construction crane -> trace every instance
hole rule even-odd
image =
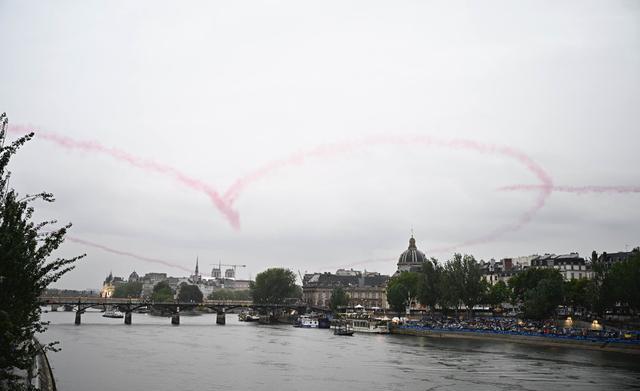
[[[223,278],[222,271],[222,266],[228,267],[232,267],[233,269],[233,277],[234,279],[237,273],[237,268],[241,267],[242,268],[246,267],[246,265],[238,264],[222,264],[221,261],[217,264],[212,264],[213,266],[217,265],[218,267],[217,271],[218,270],[220,274],[219,276],[215,276],[214,273],[215,269],[212,270],[212,277],[216,278]],[[228,278],[225,274],[224,278]]]

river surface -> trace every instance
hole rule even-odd
[[[49,329],[41,338],[42,342],[60,340],[62,351],[49,354],[59,391],[153,390],[158,391],[198,390],[323,390],[369,391],[374,390],[617,390],[640,389],[640,355],[582,350],[573,348],[553,348],[475,340],[436,340],[424,337],[356,334],[352,337],[334,336],[330,330],[301,329],[286,325],[270,326],[239,322],[236,315],[227,315],[227,325],[215,325],[215,315],[182,317],[180,326],[171,326],[169,318],[133,313],[133,325],[125,326],[122,319],[103,318],[99,312],[88,312],[82,315],[82,325],[74,326],[74,312],[53,312],[42,314],[43,319],[51,322]]]

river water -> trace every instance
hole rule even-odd
[[[171,326],[170,319],[143,314],[133,314],[133,325],[125,326],[122,319],[103,318],[99,312],[87,312],[82,317],[82,325],[75,327],[73,312],[52,312],[43,314],[43,319],[51,322],[49,329],[41,338],[42,342],[59,340],[63,351],[49,354],[59,391],[151,390],[166,391],[191,390],[351,390],[560,390],[624,390],[640,388],[640,356],[566,348],[552,348],[474,340],[438,340],[422,337],[356,334],[352,337],[334,336],[330,330],[301,329],[286,325],[270,326],[239,322],[236,315],[227,315],[227,325],[215,325],[215,315],[182,317],[180,326]]]

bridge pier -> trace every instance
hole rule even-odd
[[[126,313],[125,311],[124,321],[125,325],[131,325],[132,323],[132,313],[131,311],[127,311]]]
[[[81,323],[81,316],[82,312],[79,310],[77,310],[75,314],[75,325],[80,325]]]
[[[171,324],[174,325],[179,325],[180,323],[180,317],[179,313],[175,313],[177,314],[172,314],[171,319]]]
[[[226,323],[226,316],[225,309],[223,309],[217,312],[216,320],[216,323],[219,325],[225,325]]]

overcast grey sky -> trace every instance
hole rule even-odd
[[[12,186],[24,194],[45,190],[56,193],[57,203],[38,206],[38,217],[73,222],[72,238],[192,268],[198,255],[201,269],[210,270],[212,263],[247,264],[239,276],[246,279],[271,266],[285,266],[297,271],[333,271],[340,265],[392,274],[398,255],[404,250],[413,227],[419,248],[440,259],[448,259],[455,250],[484,259],[543,253],[614,251],[640,245],[640,156],[640,3],[633,1],[380,2],[376,1],[163,2],[155,1],[4,1],[0,2],[0,111],[6,111],[16,131],[23,125],[41,134],[21,150],[12,163]],[[120,255],[68,240],[56,256],[89,255],[56,285],[71,288],[97,287],[111,269],[117,275],[155,271],[184,276],[183,270]],[[543,175],[556,186],[626,186],[637,192],[552,192]],[[60,137],[94,142],[88,150],[63,147]],[[251,177],[230,202],[223,195],[238,179]],[[518,184],[544,186],[534,190],[506,191],[497,189]],[[240,217],[237,229],[221,211],[225,208]],[[217,208],[205,191],[218,192],[222,200]],[[167,166],[180,171],[182,180],[166,173]],[[165,174],[149,169],[150,159],[165,170]],[[450,144],[457,138],[478,144]]]

